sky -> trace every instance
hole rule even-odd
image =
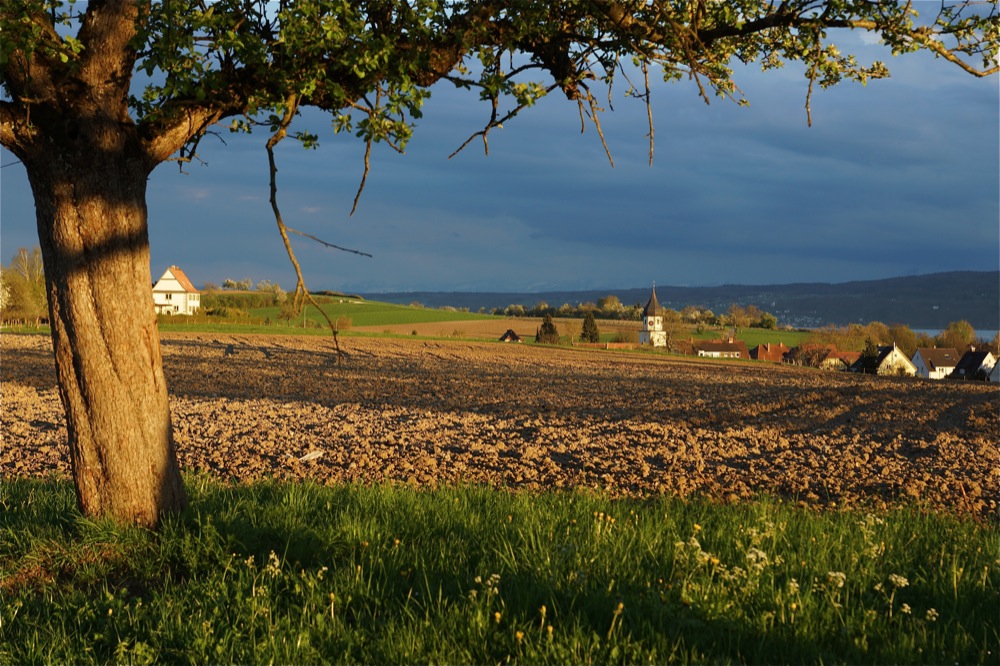
[[[654,164],[648,165],[646,110],[641,102],[623,98],[624,84],[619,83],[601,123],[615,162],[612,168],[592,124],[582,130],[576,106],[555,93],[490,135],[488,157],[478,140],[450,160],[447,156],[487,122],[489,110],[476,94],[437,85],[404,155],[376,146],[368,181],[355,214],[349,212],[363,170],[363,143],[349,134],[335,135],[323,114],[306,112],[298,126],[320,134],[320,149],[308,151],[288,140],[278,148],[279,203],[287,226],[373,257],[340,252],[295,235],[292,240],[309,288],[364,293],[391,291],[537,291],[631,288],[652,285],[700,286],[865,280],[957,270],[1000,270],[1000,89],[997,76],[978,80],[943,60],[917,53],[895,59],[851,33],[836,42],[864,62],[885,59],[893,77],[863,86],[851,83],[813,92],[811,128],[804,107],[808,83],[799,66],[763,73],[757,67],[737,68],[736,81],[751,103],[747,108],[716,98],[707,106],[691,82],[656,83],[652,92],[655,133]],[[160,165],[150,178],[148,194],[152,279],[172,264],[181,267],[196,285],[242,279],[271,280],[290,290],[295,281],[269,206],[266,132],[241,137],[221,128],[219,135],[206,137],[199,148],[203,163]],[[37,245],[32,197],[23,168],[8,151],[0,151],[0,258],[6,265],[19,248]]]

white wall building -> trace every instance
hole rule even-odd
[[[200,308],[200,293],[194,286],[182,270],[175,266],[170,266],[153,286],[154,309],[157,314],[182,314],[186,315],[195,314]]]
[[[657,299],[654,285],[651,296],[644,309],[642,315],[642,328],[639,334],[638,338],[640,345],[651,345],[654,347],[666,347],[666,333],[664,329],[664,310],[659,304]]]
[[[917,376],[933,379],[943,379],[949,376],[956,367],[962,355],[954,348],[918,348],[911,360],[916,369]]]

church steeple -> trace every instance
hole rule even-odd
[[[662,316],[663,312],[663,309],[660,305],[657,298],[655,288],[655,284],[654,282],[650,298],[644,308],[642,316],[644,320],[653,317]]]
[[[665,313],[664,309],[659,303],[656,294],[654,282],[651,295],[642,313],[642,328],[639,334],[640,344],[649,344],[655,347],[666,347],[666,335],[663,318]]]

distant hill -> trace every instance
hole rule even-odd
[[[843,283],[802,283],[779,285],[727,285],[712,287],[685,287],[657,285],[657,295],[661,305],[678,310],[689,305],[704,306],[719,314],[723,313],[734,303],[744,306],[752,304],[775,315],[781,324],[799,327],[813,327],[875,321],[906,324],[915,329],[942,329],[951,321],[967,320],[981,333],[1000,330],[1000,271],[984,272],[962,271]],[[450,306],[472,310],[502,308],[514,303],[531,307],[542,300],[553,306],[591,302],[613,294],[625,304],[645,303],[650,293],[650,286],[635,288],[527,293],[509,292],[403,292],[362,294],[365,298],[403,304],[417,301],[428,307]]]

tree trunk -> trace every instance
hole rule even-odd
[[[168,398],[153,304],[145,197],[149,166],[127,131],[101,137],[107,141],[89,141],[85,150],[62,145],[24,160],[36,203],[36,216],[45,269],[53,344],[60,394],[66,414],[69,447],[79,507],[86,516],[109,516],[116,521],[154,527],[165,513],[179,512],[186,504],[172,433]]]

